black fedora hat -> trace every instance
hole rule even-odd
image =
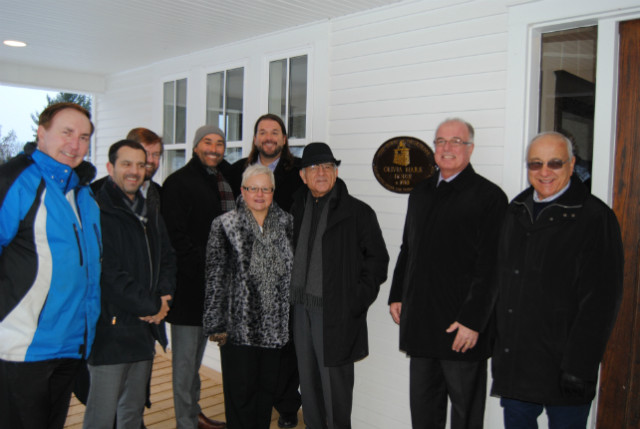
[[[339,166],[341,161],[335,159],[330,148],[326,143],[320,142],[312,142],[305,147],[303,152],[301,164],[301,168],[305,168],[311,165],[314,165],[326,163],[333,163],[337,166]]]

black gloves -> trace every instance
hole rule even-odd
[[[563,396],[569,398],[577,398],[592,399],[595,395],[596,382],[587,381],[565,372],[561,374],[560,387]]]

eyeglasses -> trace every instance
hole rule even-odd
[[[241,187],[246,191],[250,193],[256,193],[260,191],[264,194],[270,194],[274,192],[274,188],[272,187],[268,187],[246,186]]]
[[[334,170],[335,168],[335,164],[333,163],[325,163],[323,164],[317,164],[311,165],[307,167],[310,171],[315,172],[321,170],[324,172],[329,172]]]
[[[554,170],[558,170],[562,168],[564,164],[570,161],[570,159],[563,161],[560,159],[555,158],[546,162],[547,168]],[[542,169],[545,163],[541,161],[530,161],[526,163],[528,169],[532,171],[536,171]]]
[[[454,137],[448,140],[443,138],[438,138],[434,140],[434,145],[437,146],[444,146],[448,143],[453,146],[456,147],[460,147],[463,145],[468,145],[472,143],[472,142],[462,140],[462,139],[458,137]]]

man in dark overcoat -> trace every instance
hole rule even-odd
[[[169,176],[162,185],[162,212],[177,259],[177,282],[175,296],[171,311],[167,319],[171,324],[171,340],[174,399],[177,429],[216,429],[224,427],[224,423],[209,419],[202,413],[198,403],[200,396],[200,384],[199,371],[207,341],[202,329],[205,289],[205,271],[206,249],[211,223],[215,217],[234,208],[235,202],[231,189],[223,174],[229,165],[223,158],[226,144],[224,132],[214,125],[205,125],[197,129],[194,139],[193,157],[186,165]]]
[[[349,194],[345,183],[337,177],[339,161],[335,159],[328,145],[324,143],[310,143],[304,149],[300,174],[305,185],[295,195],[291,212],[294,217],[294,239],[295,251],[290,296],[294,311],[293,320],[294,341],[298,362],[305,425],[309,428],[350,429],[354,379],[354,362],[368,356],[367,310],[376,298],[381,284],[386,280],[389,257],[377,218],[372,208]]]
[[[498,298],[496,306],[497,338],[492,361],[493,384],[492,395],[500,396],[506,428],[535,427],[538,416],[546,409],[550,427],[585,428],[596,387],[599,367],[618,310],[622,292],[623,256],[619,225],[612,210],[595,196],[576,178],[571,178],[575,163],[571,142],[560,133],[541,133],[533,139],[527,151],[528,180],[531,186],[515,198],[509,206],[501,233],[498,248]]]
[[[507,204],[506,196],[499,187],[476,173],[469,162],[474,146],[474,129],[469,123],[457,118],[444,120],[437,129],[435,139],[435,160],[440,170],[430,178],[417,185],[410,194],[401,249],[396,266],[388,302],[393,320],[400,325],[400,348],[410,356],[410,405],[413,428],[445,428],[448,397],[451,401],[451,429],[482,428],[486,395],[487,361],[491,351],[491,331],[489,322],[495,298],[494,274],[497,237]]]

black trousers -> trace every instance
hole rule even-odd
[[[298,371],[297,360],[293,338],[281,349],[278,381],[277,384],[275,401],[274,406],[278,413],[283,415],[297,414],[301,404],[301,396],[298,389],[299,389],[300,380]]]
[[[478,362],[452,361],[428,358],[411,357],[410,366],[410,404],[413,429],[444,429],[446,424],[447,398],[451,399],[451,429],[482,429],[483,425],[486,396],[487,374],[487,361],[483,360]]]
[[[249,346],[239,346],[228,343],[220,348],[226,420],[228,428],[237,429],[268,429],[270,425],[272,408],[274,403],[280,357],[280,349],[273,349]]]
[[[81,360],[75,359],[56,359],[36,362],[13,362],[0,360],[0,429],[62,429],[66,420],[74,380],[81,364]]]

